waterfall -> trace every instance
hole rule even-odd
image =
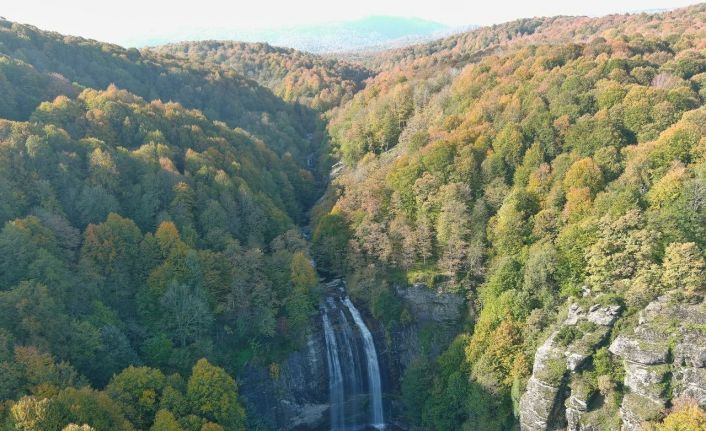
[[[360,365],[362,361],[359,355],[357,346],[352,329],[346,317],[343,309],[339,309],[339,316],[343,332],[342,332],[345,349],[343,351],[346,366],[344,376],[347,392],[351,395],[347,411],[350,417],[358,422],[364,418],[356,417],[361,415],[359,394],[363,393],[363,374]]]
[[[363,336],[367,365],[368,374],[369,390],[371,401],[371,425],[378,429],[384,429],[384,423],[382,397],[382,388],[378,360],[373,338],[369,330],[357,309],[347,296],[343,301],[350,312],[356,324],[360,330]]]
[[[344,395],[343,376],[338,355],[337,341],[327,314],[324,312],[322,315],[327,355],[327,361],[329,373],[329,386],[330,406],[331,430],[341,430],[345,429],[344,416]]]
[[[338,291],[335,294],[327,297],[321,306],[329,379],[330,417],[331,430],[340,431],[366,430],[374,428],[380,430],[385,428],[384,424],[381,380],[379,363],[372,335],[355,306],[347,297],[341,299]]]

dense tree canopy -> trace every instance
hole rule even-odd
[[[687,302],[703,299],[705,206],[704,111],[706,60],[704,49],[704,5],[657,15],[530,19],[482,29],[435,42],[362,58],[372,67],[382,70],[352,100],[333,111],[328,127],[334,149],[345,165],[321,205],[313,243],[315,255],[331,269],[347,276],[352,293],[369,303],[374,315],[392,289],[378,286],[420,282],[468,296],[475,312],[466,334],[451,346],[445,356],[462,350],[458,395],[450,395],[457,383],[430,357],[409,368],[401,383],[410,422],[432,429],[507,429],[507,424],[490,422],[502,410],[509,416],[530,375],[534,352],[550,333],[570,298],[590,295],[589,300],[627,305],[626,320],[664,292],[679,292]],[[404,322],[403,307],[385,306],[386,323]]]
[[[360,65],[334,59],[326,59],[319,56],[286,48],[274,47],[264,43],[248,43],[225,41],[206,41],[204,42],[190,42],[161,46],[151,49],[156,52],[181,58],[187,58],[191,61],[227,65],[244,76],[253,80],[270,89],[277,95],[286,101],[295,101],[323,112],[348,100],[363,86],[363,81],[373,74]]]
[[[421,45],[336,60],[267,45],[209,41],[138,50],[48,32],[0,19],[0,429],[43,431],[230,431],[250,425],[233,376],[246,365],[274,365],[303,344],[319,299],[319,275],[346,277],[349,291],[391,335],[416,318],[396,295],[395,287],[418,282],[468,298],[467,320],[442,354],[423,352],[402,373],[399,395],[406,419],[415,428],[441,430],[507,430],[516,425],[517,403],[531,372],[534,353],[565,315],[567,303],[574,300],[621,305],[625,311],[617,327],[630,327],[645,304],[668,292],[687,304],[704,300],[706,265],[706,6],[699,5],[661,14],[618,15],[601,18],[533,18],[480,29]],[[584,376],[589,386],[601,389],[604,412],[615,412],[625,389],[610,352],[597,349]],[[704,412],[690,403],[676,406],[654,429],[703,429]],[[558,332],[558,342],[570,342],[580,330]],[[311,249],[299,227],[311,223]],[[329,177],[329,160],[340,159]]]
[[[308,108],[285,101],[236,72],[210,64],[197,64],[86,40],[61,36],[2,20],[0,24],[0,118],[0,388],[0,428],[35,430],[244,430],[245,415],[232,374],[246,364],[270,364],[303,343],[308,319],[313,315],[318,279],[298,229],[317,194],[318,118]]]
[[[219,66],[213,63],[188,62],[104,43],[42,31],[34,27],[0,19],[0,89],[9,89],[0,104],[0,113],[4,118],[25,120],[38,102],[51,99],[60,94],[71,96],[76,93],[76,87],[102,89],[114,84],[148,100],[175,101],[188,108],[198,109],[212,121],[219,120],[248,131],[267,142],[270,148],[280,154],[290,153],[301,163],[316,149],[308,135],[316,129],[316,115],[302,106],[286,102],[264,87],[258,85],[233,69]]]

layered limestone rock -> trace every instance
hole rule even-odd
[[[582,382],[572,381],[570,388],[570,395],[565,404],[566,408],[565,412],[567,425],[567,429],[572,430],[581,430],[586,431],[595,429],[591,426],[586,424],[584,418],[589,408],[589,403],[591,399],[592,393],[588,388],[583,387]]]
[[[648,305],[640,314],[638,324],[633,331],[619,335],[610,346],[610,352],[623,359],[625,374],[624,384],[628,392],[621,405],[620,412],[624,431],[640,430],[644,422],[659,418],[670,401],[675,398],[686,397],[693,399],[706,409],[706,303],[686,304],[679,302],[674,296],[666,295]]]
[[[574,374],[580,371],[594,352],[607,338],[614,323],[619,316],[621,309],[618,305],[603,306],[596,304],[586,307],[573,303],[569,308],[567,317],[557,330],[553,332],[535,354],[533,372],[528,382],[526,390],[520,401],[520,424],[522,430],[533,431],[555,430],[567,428],[573,430],[590,429],[582,425],[582,416],[588,409],[590,393],[573,384]]]
[[[528,382],[526,390],[520,401],[520,422],[522,430],[533,431],[561,429],[565,424],[565,420],[562,416],[562,404],[565,397],[565,386],[564,378],[567,369],[564,355],[562,349],[558,348],[554,342],[558,332],[554,332],[536,352],[532,375]]]

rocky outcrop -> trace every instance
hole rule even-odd
[[[520,401],[520,424],[522,430],[533,431],[540,431],[564,429],[577,430],[590,429],[582,425],[582,418],[588,409],[590,393],[580,389],[580,385],[575,384],[575,374],[581,371],[587,361],[595,351],[607,338],[613,325],[619,316],[621,309],[618,305],[603,306],[596,304],[586,307],[574,303],[569,306],[567,318],[547,339],[537,351],[535,355],[532,375],[528,382],[526,390]]]
[[[672,398],[687,397],[693,399],[706,409],[706,305],[702,303],[698,304],[686,304],[678,302],[671,295],[665,295],[647,306],[640,314],[638,324],[634,330],[617,336],[609,348],[611,353],[623,359],[625,374],[624,384],[629,392],[621,403],[620,412],[624,431],[641,430],[645,421],[658,419]]]
[[[592,398],[593,394],[590,389],[585,387],[584,382],[580,379],[574,378],[570,387],[570,395],[565,404],[566,408],[565,412],[567,425],[567,429],[571,430],[594,431],[598,431],[600,429],[587,424],[585,418],[589,410],[589,404]]]
[[[528,382],[526,390],[520,401],[520,422],[522,430],[535,431],[560,429],[566,424],[562,414],[562,404],[565,397],[565,374],[567,369],[563,351],[554,343],[558,333],[554,332],[536,352],[532,375]]]
[[[246,367],[238,376],[241,396],[251,417],[256,417],[268,428],[277,430],[322,429],[327,425],[329,408],[327,374],[325,358],[325,347],[320,326],[313,320],[305,348],[291,354],[273,369],[265,367]]]

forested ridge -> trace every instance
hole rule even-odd
[[[273,47],[266,43],[246,43],[226,41],[206,41],[202,42],[188,42],[159,46],[152,49],[158,53],[188,59],[194,62],[225,65],[269,88],[277,95],[286,101],[295,101],[323,112],[349,100],[355,93],[363,87],[363,81],[371,76],[372,72],[357,64],[319,56],[287,48]]]
[[[206,41],[137,50],[59,34],[0,19],[0,429],[35,431],[111,430],[200,431],[267,429],[243,407],[235,377],[245,366],[263,367],[277,380],[282,359],[302,347],[320,301],[319,276],[345,278],[349,294],[382,326],[387,338],[417,318],[396,288],[414,284],[467,299],[459,335],[438,355],[424,349],[402,373],[395,401],[402,413],[397,423],[421,430],[518,430],[537,350],[549,339],[560,347],[585,342],[585,366],[570,375],[557,361],[549,362],[542,378],[591,400],[582,420],[595,429],[619,429],[623,406],[636,396],[627,384],[621,360],[607,345],[643,323],[642,310],[665,294],[675,307],[699,307],[706,294],[706,5],[657,14],[535,18],[484,28],[421,45],[336,60],[263,44]],[[679,391],[670,381],[659,381],[658,393],[665,405],[643,425],[656,430],[705,429],[702,399],[671,396]],[[597,340],[598,324],[563,325],[573,307],[605,307],[621,311],[603,339]],[[703,326],[694,325],[696,346],[704,339]],[[676,332],[680,322],[666,319],[659,324]],[[311,224],[311,242],[300,233]],[[331,161],[341,161],[328,178]]]
[[[7,92],[0,105],[0,113],[3,118],[27,120],[37,101],[50,100],[58,94],[71,95],[71,86],[76,91],[85,88],[104,89],[112,83],[150,101],[157,99],[177,102],[188,108],[198,109],[210,119],[224,121],[232,127],[241,127],[266,140],[271,148],[281,154],[286,152],[303,159],[312,150],[306,134],[316,128],[316,116],[300,105],[285,102],[270,91],[229,68],[158,57],[147,52],[75,37],[42,31],[31,26],[0,20],[0,52],[4,61],[0,84]]]

